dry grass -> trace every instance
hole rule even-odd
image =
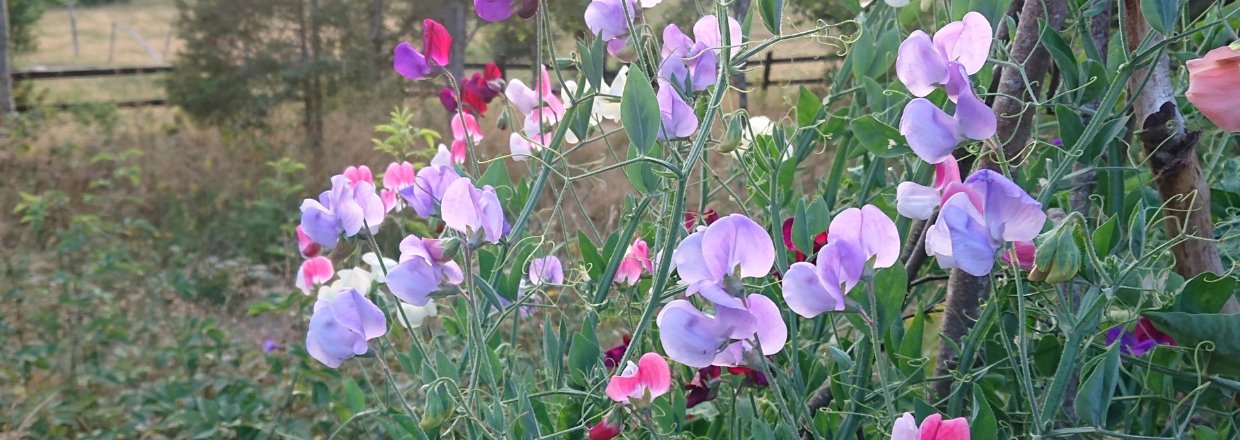
[[[37,25],[38,48],[35,52],[15,57],[15,67],[19,70],[84,66],[126,66],[170,63],[181,43],[173,34],[173,25],[177,15],[176,6],[169,0],[135,0],[130,2],[90,8],[79,7],[74,9],[79,52],[75,55],[68,8],[48,9]],[[151,47],[154,57],[143,45]],[[115,38],[113,42],[113,27],[115,23]]]

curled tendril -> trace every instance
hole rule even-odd
[[[864,31],[859,22],[855,19],[850,19],[835,24],[827,23],[824,19],[819,19],[815,21],[819,31],[809,36],[817,43],[833,47],[837,47],[836,56],[845,56],[848,52],[848,47],[857,42]],[[834,33],[828,32],[834,28],[839,28],[849,24],[854,25],[857,30],[852,33]]]

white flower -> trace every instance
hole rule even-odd
[[[767,116],[756,116],[748,119],[748,130],[742,130],[741,140],[736,149],[731,152],[734,156],[739,157],[749,149],[750,145],[758,135],[772,135],[775,125]]]
[[[373,281],[370,271],[360,268],[354,268],[337,271],[338,280],[323,286],[318,290],[318,298],[320,301],[333,299],[343,290],[347,288],[353,288],[363,295],[369,294]]]
[[[380,283],[385,283],[386,280],[384,268],[391,270],[398,264],[396,261],[389,258],[383,258],[383,265],[379,265],[379,258],[376,253],[371,252],[369,253],[365,253],[362,257],[363,262],[370,266],[370,275],[373,280]]]
[[[403,327],[415,329],[420,327],[425,320],[430,317],[437,316],[437,307],[433,299],[424,306],[420,307],[401,302],[400,305],[404,313],[404,317],[408,319],[408,327],[405,321],[406,320],[397,315],[396,320]]]
[[[620,98],[615,98],[603,97],[596,100],[592,112],[596,117],[613,121],[619,121],[621,116],[620,113]],[[628,67],[627,65],[620,68],[610,85],[603,82],[600,88],[600,94],[605,95],[613,95],[617,97],[622,96],[627,79]]]

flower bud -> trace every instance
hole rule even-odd
[[[497,128],[501,130],[508,130],[511,125],[511,116],[508,108],[505,108],[501,113],[497,121]]]
[[[426,392],[425,409],[418,427],[424,430],[433,430],[438,428],[454,411],[451,396],[439,385],[430,386]]]
[[[718,148],[721,153],[729,153],[735,150],[741,144],[743,128],[743,118],[738,114],[728,118],[726,129],[723,137]]]
[[[1036,251],[1033,268],[1028,276],[1029,281],[1039,281],[1053,284],[1071,280],[1077,273],[1080,267],[1081,254],[1074,237],[1077,228],[1073,218],[1068,218],[1051,230],[1040,235],[1036,240]]]
[[[622,434],[623,422],[618,408],[613,408],[599,423],[588,430],[588,440],[610,440],[618,437]]]

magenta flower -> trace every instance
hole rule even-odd
[[[620,418],[620,411],[610,411],[599,423],[589,429],[587,433],[588,440],[611,440],[620,436],[623,431],[623,422]]]
[[[1147,317],[1140,317],[1132,331],[1125,330],[1123,325],[1112,327],[1106,334],[1106,344],[1111,345],[1118,340],[1121,344],[1121,351],[1125,354],[1140,357],[1158,345],[1176,345],[1174,338],[1157,329]]]
[[[782,225],[783,241],[787,250],[795,252],[795,262],[802,262],[808,260],[808,255],[797,248],[793,242],[792,234],[795,221],[793,217],[787,217]],[[809,255],[817,254],[828,242],[829,234],[825,231],[814,236],[814,242],[813,247],[810,251]]]
[[[685,229],[688,231],[693,231],[699,220],[704,224],[708,226],[719,220],[720,218],[719,214],[714,210],[710,208],[706,208],[701,214],[693,210],[687,210],[685,214]]]
[[[943,196],[944,200],[938,219],[927,231],[926,253],[936,257],[942,268],[959,268],[975,276],[983,276],[991,272],[996,254],[1006,242],[1032,241],[1041,230],[1046,218],[1041,205],[1016,184],[999,173],[983,169],[973,174],[962,184],[949,184]]]
[[[475,73],[469,78],[462,81],[461,86],[461,95],[460,100],[465,106],[462,110],[478,115],[482,115],[486,113],[489,103],[503,91],[504,82],[502,72],[494,62],[487,62],[482,73]],[[458,95],[451,87],[445,87],[439,94],[440,101],[448,113],[456,113],[458,106]]]
[[[472,244],[480,240],[497,243],[504,232],[505,222],[503,211],[494,189],[488,185],[480,189],[475,187],[469,178],[457,178],[444,192],[441,204],[442,217],[447,227],[464,234]]]
[[[919,428],[912,413],[904,413],[893,425],[891,440],[970,440],[969,422],[964,418],[956,418],[944,421],[941,415],[936,413],[925,418]]]
[[[745,295],[742,277],[763,277],[769,274],[775,259],[774,246],[766,230],[749,218],[738,214],[733,214],[719,220],[702,230],[692,233],[682,241],[673,254],[673,262],[682,281],[688,285],[687,294],[700,293],[709,300],[723,307],[745,309],[742,299]]]
[[[622,343],[609,349],[603,353],[603,360],[605,368],[613,368],[619,365],[620,362],[628,348],[631,341],[631,335],[625,334],[622,338]]]
[[[369,350],[367,341],[384,335],[387,330],[387,323],[383,312],[367,298],[354,289],[348,288],[330,298],[321,298],[315,303],[306,338],[306,349],[312,357],[331,368],[337,368],[344,361],[355,356],[364,354]]]
[[[464,281],[464,274],[457,263],[445,255],[443,244],[440,240],[420,237],[411,234],[402,240],[400,244],[401,255],[398,264],[393,268],[389,268],[385,281],[391,292],[401,300],[418,307],[426,306],[430,299],[431,294],[449,285],[457,285]]]
[[[923,97],[932,92],[936,85],[946,85],[953,102],[957,90],[951,82],[951,63],[960,66],[967,75],[976,74],[985,64],[992,40],[992,29],[990,23],[981,13],[969,12],[959,21],[949,23],[935,33],[933,39],[921,30],[914,31],[899,47],[896,65],[897,76],[915,97]]]
[[[477,145],[484,137],[482,132],[475,117],[468,113],[458,113],[452,117],[450,125],[453,137],[450,156],[453,163],[458,164],[464,163],[468,155],[468,147],[470,144]]]
[[[663,349],[668,356],[679,363],[696,368],[701,368],[709,365],[734,366],[747,364],[748,355],[760,346],[760,354],[766,356],[780,352],[787,341],[787,328],[775,303],[763,295],[755,294],[748,296],[739,308],[716,306],[714,316],[704,314],[687,300],[673,300],[661,310],[656,320]]]
[[[445,192],[450,185],[460,177],[450,165],[436,165],[432,160],[432,164],[419,170],[412,185],[398,191],[419,217],[427,218],[438,213]]]
[[[341,173],[347,178],[350,185],[356,185],[357,183],[364,182],[374,184],[373,174],[367,165],[361,165],[359,166],[349,166]]]
[[[406,42],[399,43],[394,50],[393,66],[397,73],[408,79],[415,80],[421,79],[431,74],[435,67],[448,66],[450,59],[452,38],[442,24],[430,19],[424,19],[423,52],[419,52]]]
[[[296,228],[296,234],[298,239],[299,251],[304,258],[311,258],[319,255],[322,249],[320,245],[314,242],[305,232],[302,226],[298,225]]]
[[[650,257],[648,245],[643,239],[637,238],[629,247],[617,270],[614,282],[627,285],[635,285],[639,280],[643,272],[653,272],[653,262]]]
[[[561,261],[553,255],[533,259],[530,263],[527,276],[529,281],[532,285],[537,285],[545,283],[555,285],[562,285],[564,282],[563,270]]]
[[[891,267],[897,261],[900,249],[900,240],[895,223],[874,205],[865,205],[861,209],[851,208],[842,212],[833,219],[828,231],[831,240],[819,253],[815,263],[799,262],[790,266],[782,281],[783,295],[790,309],[803,317],[811,318],[825,312],[844,310],[846,293],[859,282],[869,260],[873,259],[875,268]]]
[[[671,371],[665,359],[657,353],[650,352],[641,356],[635,365],[631,360],[621,373],[612,377],[607,386],[605,392],[614,401],[625,404],[637,402],[647,403],[669,391],[671,384]]]
[[[502,21],[506,20],[515,14],[524,19],[528,19],[532,17],[537,10],[539,0],[474,0],[475,9],[478,17],[485,21],[492,22]]]
[[[899,131],[905,138],[913,152],[928,163],[937,163],[949,156],[958,144],[966,140],[986,140],[996,133],[997,120],[992,110],[974,94],[968,79],[964,74],[963,66],[953,63],[949,67],[949,76],[959,84],[955,114],[950,116],[925,98],[916,98],[909,102],[904,109],[899,126]]]
[[[325,257],[318,256],[304,260],[298,271],[295,284],[304,294],[309,295],[313,287],[330,280],[334,274],[334,270],[331,260]]]
[[[351,184],[345,175],[337,175],[332,178],[332,189],[321,193],[318,200],[304,199],[301,208],[301,228],[308,237],[325,248],[333,248],[337,243],[342,232],[347,238],[357,235],[365,225],[369,226],[369,233],[377,232],[386,212],[382,201],[372,183],[361,181]]]

